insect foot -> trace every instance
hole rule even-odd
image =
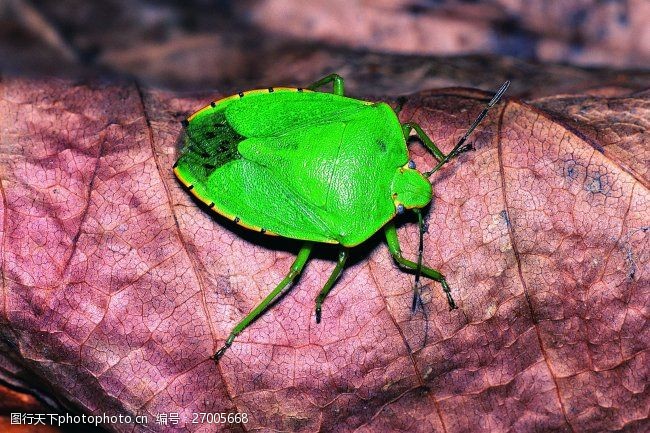
[[[211,358],[212,359],[216,362],[218,362],[228,348],[231,346],[235,336],[231,334],[226,341],[222,347],[218,350],[215,353]]]
[[[450,307],[450,311],[458,308],[453,299],[451,295],[451,289],[445,279],[444,278],[441,282],[441,283],[443,290],[446,295],[448,303]]]
[[[423,306],[422,301],[420,294],[420,288],[416,285],[413,290],[413,295],[411,309],[413,314],[416,310],[418,305],[419,305]]]
[[[461,153],[462,153],[475,150],[473,143],[468,143],[466,144],[458,150],[459,155]]]

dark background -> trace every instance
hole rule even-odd
[[[650,53],[650,1],[580,0],[566,2],[543,0],[446,1],[442,0],[310,0],[207,0],[165,1],[129,0],[84,1],[5,0],[0,3],[0,72],[4,75],[135,78],[141,85],[163,87],[178,91],[215,89],[226,92],[252,86],[305,84],[335,70],[348,79],[348,88],[356,94],[397,95],[426,88],[456,85],[493,88],[508,77],[514,81],[510,94],[527,97],[580,92],[602,85],[647,88]]]

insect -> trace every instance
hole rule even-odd
[[[267,309],[269,305],[300,273],[306,264],[315,243],[337,244],[340,248],[336,265],[315,301],[315,320],[320,324],[322,304],[343,270],[351,248],[362,243],[383,228],[390,253],[399,266],[416,271],[412,309],[415,310],[419,297],[419,277],[423,275],[440,283],[451,309],[457,308],[444,275],[422,263],[424,225],[421,210],[432,200],[432,188],[428,178],[453,158],[472,148],[465,141],[506,90],[510,82],[505,82],[451,151],[445,155],[416,123],[400,123],[396,113],[387,103],[358,100],[344,96],[344,79],[332,73],[305,88],[271,88],[246,91],[213,102],[184,120],[184,146],[173,170],[180,182],[196,197],[214,211],[242,226],[269,235],[275,235],[304,241],[286,276],[255,308],[234,327],[222,347],[211,357],[217,362],[240,333]],[[393,218],[409,209],[417,214],[420,230],[420,243],[417,262],[403,258]],[[430,171],[421,173],[409,159],[406,141],[413,130],[438,161]],[[316,90],[330,83],[333,88],[332,93]]]

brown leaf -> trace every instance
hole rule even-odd
[[[300,244],[245,231],[209,213],[180,188],[171,171],[180,118],[208,101],[125,85],[9,80],[1,83],[0,115],[3,281],[0,308],[1,374],[14,382],[35,383],[67,407],[93,414],[148,415],[149,425],[110,424],[110,431],[214,431],[218,426],[191,423],[193,412],[245,412],[249,423],[224,427],[229,431],[254,430],[321,431],[643,431],[648,429],[648,252],[649,202],[647,171],[625,155],[639,152],[639,140],[647,140],[647,96],[629,97],[612,111],[593,110],[582,119],[570,115],[572,103],[534,106],[514,99],[498,106],[474,135],[476,151],[463,155],[434,176],[435,202],[428,214],[425,260],[447,275],[460,309],[450,312],[437,284],[430,284],[424,293],[426,312],[410,313],[412,276],[398,271],[379,235],[355,250],[350,264],[324,305],[322,324],[314,324],[313,300],[333,268],[333,250],[322,246],[290,293],[240,336],[218,365],[208,359],[230,330],[286,273]],[[447,152],[489,97],[483,92],[447,88],[410,96],[400,117],[419,122]],[[407,222],[399,230],[405,255],[413,257],[417,248],[417,227]],[[175,428],[155,425],[156,413],[179,412],[181,421]],[[431,167],[432,157],[415,143],[411,149],[419,168]],[[599,127],[621,121],[634,124],[638,139],[628,139],[623,126]],[[608,107],[608,98],[584,97],[580,102]]]

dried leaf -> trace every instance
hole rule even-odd
[[[0,83],[0,147],[3,286],[0,293],[1,375],[39,387],[65,405],[89,413],[148,415],[149,425],[108,424],[110,431],[213,431],[215,426],[191,424],[193,412],[245,412],[250,422],[228,430],[341,431],[643,431],[648,429],[648,253],[649,203],[647,166],[637,166],[632,154],[647,162],[647,113],[647,96],[629,97],[612,111],[592,110],[583,117],[571,116],[573,104],[539,102],[539,108],[514,99],[499,105],[474,135],[475,152],[465,154],[434,176],[435,202],[428,213],[425,260],[447,275],[460,308],[450,313],[438,285],[430,284],[424,293],[426,312],[410,313],[412,276],[398,271],[379,235],[355,250],[350,264],[324,305],[322,324],[314,324],[313,301],[333,266],[333,250],[322,246],[292,291],[240,336],[218,365],[208,359],[231,329],[287,272],[299,243],[262,236],[237,227],[201,208],[177,183],[171,171],[181,118],[208,100],[130,86],[11,79]],[[447,151],[488,99],[488,94],[457,88],[415,94],[407,100],[400,117],[419,123]],[[399,230],[406,256],[415,256],[418,228],[407,221]],[[155,425],[155,413],[179,412],[181,421],[175,428]],[[416,143],[411,149],[419,168],[430,167],[433,159]],[[610,99],[585,96],[579,103],[607,107]]]

